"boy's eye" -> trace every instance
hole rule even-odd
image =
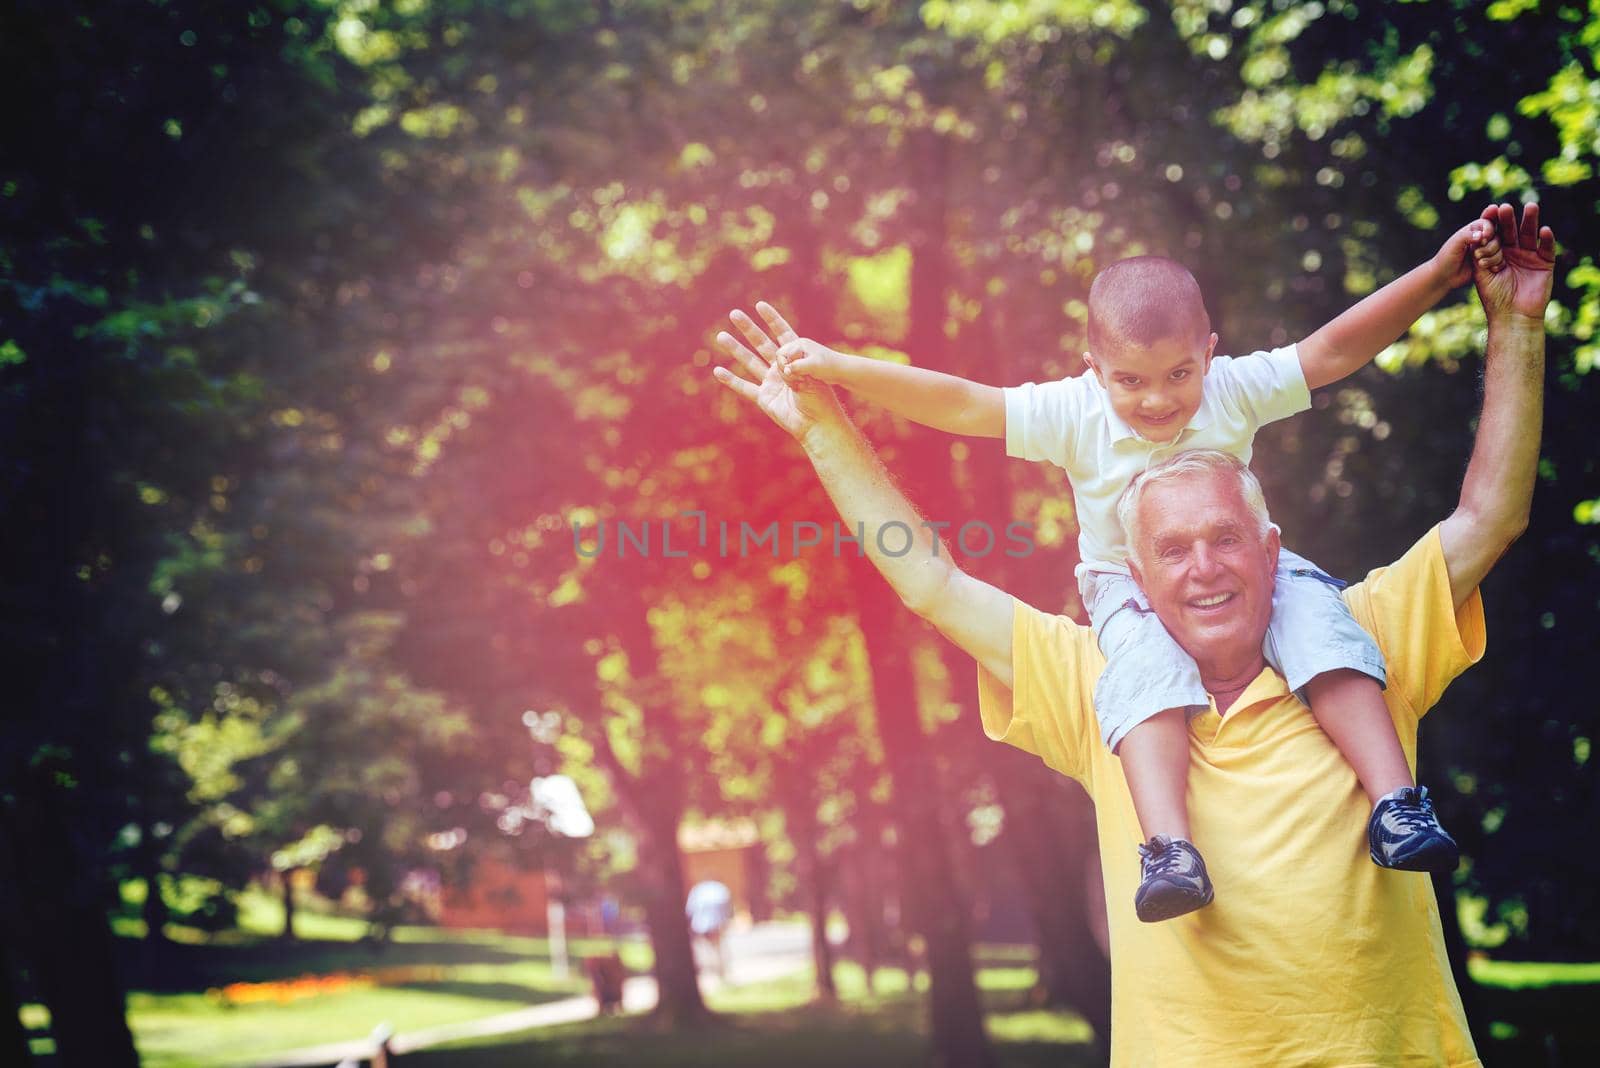
[[[1171,380],[1176,382],[1185,380],[1190,374],[1189,370],[1185,369],[1180,369],[1173,372],[1171,376]]]
[[[1124,387],[1131,388],[1137,387],[1140,383],[1140,379],[1133,377],[1123,377],[1120,382]]]

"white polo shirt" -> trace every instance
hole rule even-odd
[[[1183,449],[1216,449],[1250,462],[1254,435],[1260,426],[1308,409],[1310,397],[1295,345],[1240,357],[1216,356],[1203,381],[1202,401],[1194,416],[1172,441],[1158,444],[1141,436],[1116,415],[1105,390],[1091,369],[1065,380],[1003,388],[1007,455],[1034,461],[1046,460],[1064,468],[1073,489],[1080,529],[1078,578],[1090,570],[1127,574],[1128,545],[1116,516],[1116,502],[1129,483],[1152,463]]]

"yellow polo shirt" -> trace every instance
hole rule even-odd
[[[1354,773],[1283,679],[1268,667],[1223,717],[1213,708],[1192,719],[1188,800],[1194,839],[1208,865],[1217,896],[1210,906],[1174,920],[1144,925],[1133,912],[1141,834],[1119,762],[1101,742],[1092,707],[1093,689],[1104,662],[1090,630],[1015,601],[1013,626],[1015,693],[979,667],[980,710],[986,734],[1041,757],[1047,765],[1081,782],[1094,799],[1110,924],[1113,992],[1112,1065],[1134,1068],[1163,1066],[1480,1066],[1449,969],[1436,901],[1427,875],[1379,869],[1369,857],[1364,834],[1370,807]],[[1417,722],[1453,678],[1481,656],[1484,646],[1483,608],[1476,591],[1458,614],[1455,609],[1436,527],[1398,561],[1344,592],[1356,619],[1375,636],[1389,667],[1384,695],[1409,762],[1415,767]]]

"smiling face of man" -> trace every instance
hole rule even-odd
[[[1237,474],[1213,467],[1150,483],[1138,496],[1133,517],[1130,567],[1159,619],[1180,646],[1196,660],[1205,681],[1231,680],[1243,672],[1251,677],[1263,667],[1262,645],[1270,617],[1279,540],[1274,527],[1262,532],[1263,520],[1247,504]]]

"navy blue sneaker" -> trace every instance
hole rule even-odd
[[[1384,868],[1447,874],[1456,868],[1459,858],[1459,848],[1451,836],[1440,826],[1425,787],[1405,787],[1392,792],[1380,800],[1370,816],[1368,829],[1369,851],[1374,862]]]
[[[1140,845],[1142,880],[1135,896],[1136,915],[1143,922],[1159,922],[1197,910],[1213,901],[1213,889],[1203,860],[1193,845],[1185,840],[1156,835],[1147,843]]]

